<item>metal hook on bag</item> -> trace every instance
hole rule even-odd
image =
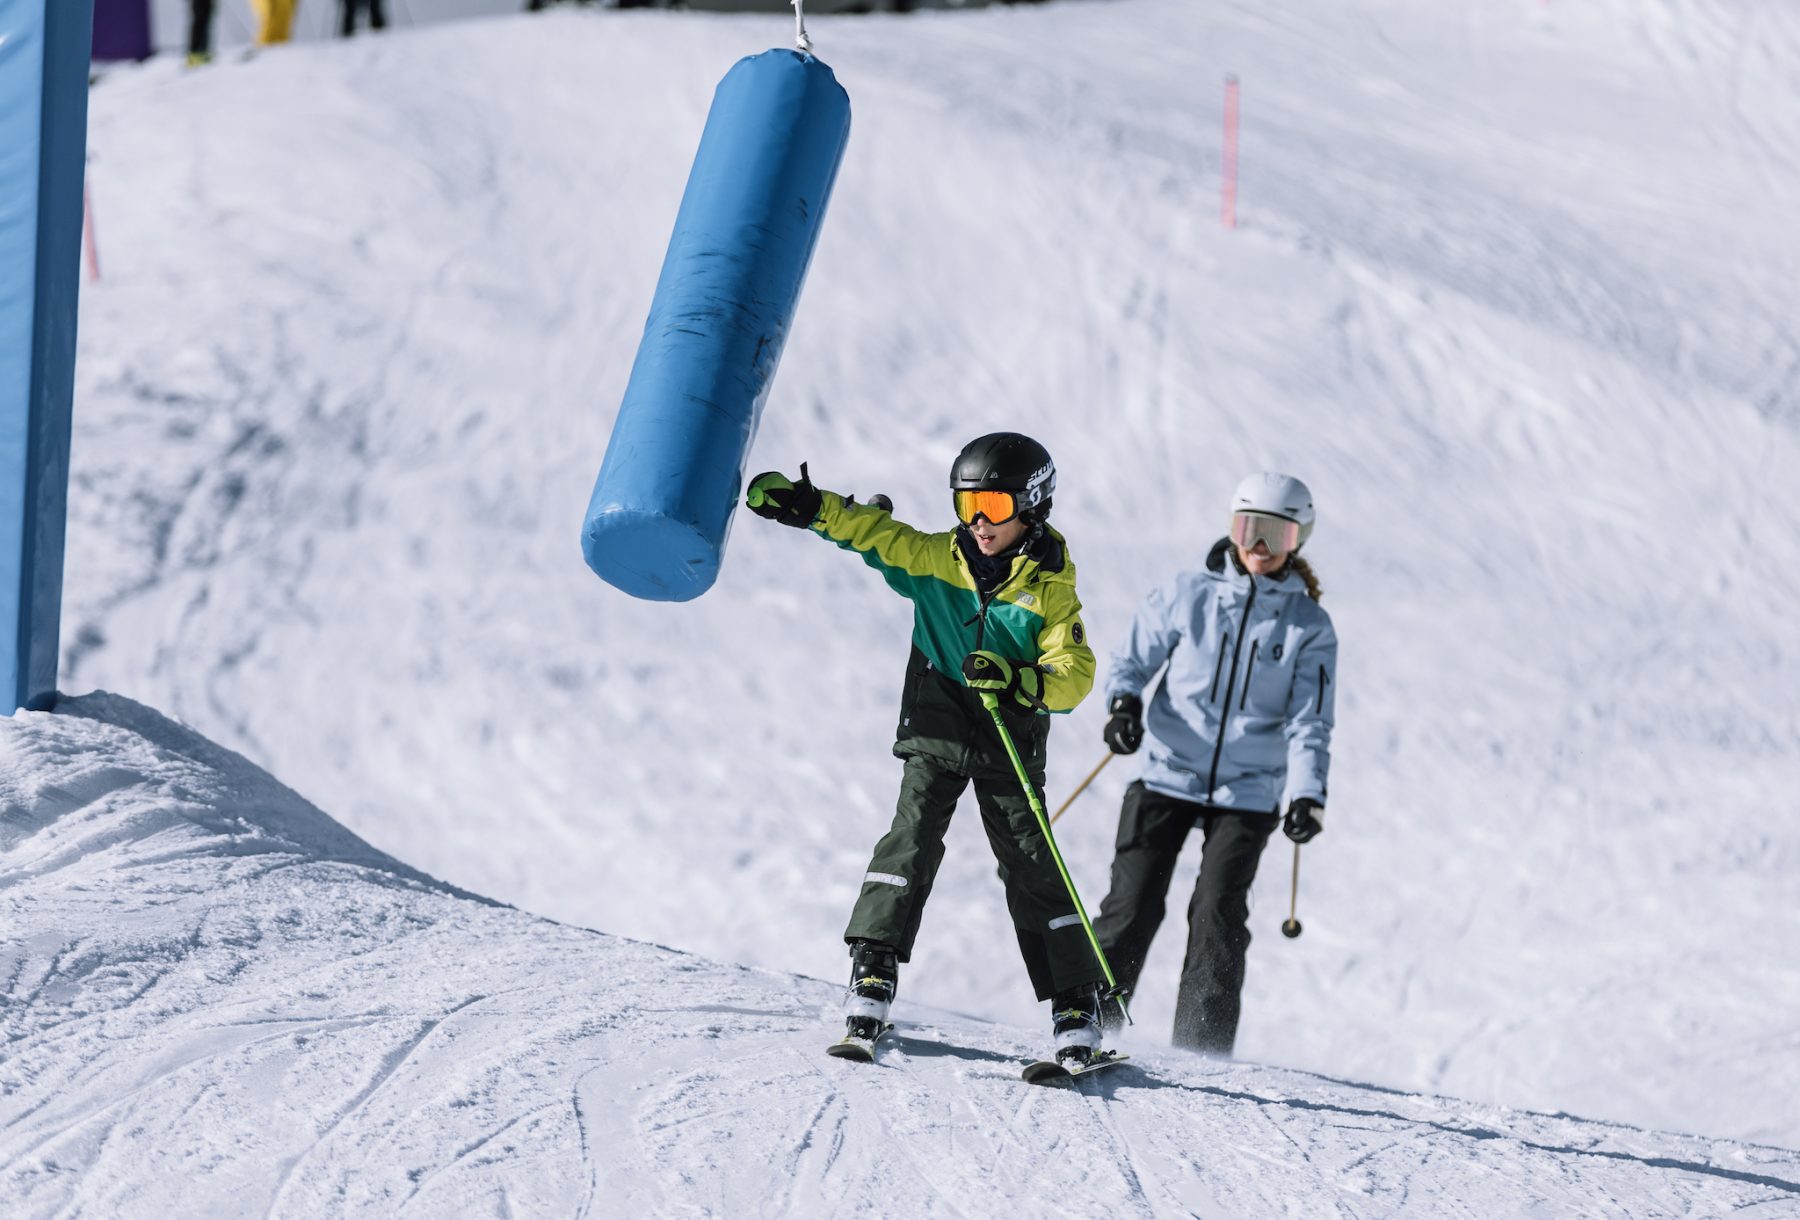
[[[796,16],[796,27],[795,44],[796,50],[807,56],[813,55],[813,45],[805,29],[804,20],[804,0],[791,0]]]

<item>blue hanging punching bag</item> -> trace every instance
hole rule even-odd
[[[810,55],[778,48],[737,62],[718,87],[684,194],[637,356],[585,517],[582,539],[585,560],[599,576],[630,595],[651,600],[686,601],[706,592],[716,578],[760,413],[771,386],[849,134],[849,98],[827,66]]]

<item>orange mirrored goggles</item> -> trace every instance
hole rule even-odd
[[[1284,554],[1292,552],[1298,546],[1300,527],[1298,523],[1283,517],[1252,511],[1243,511],[1233,514],[1231,525],[1231,540],[1247,551],[1253,549],[1257,542],[1263,542],[1272,554]]]
[[[976,516],[984,516],[991,524],[998,525],[1011,520],[1020,512],[1017,496],[1012,492],[1000,490],[957,490],[953,492],[955,509],[959,520],[965,524],[972,523]]]

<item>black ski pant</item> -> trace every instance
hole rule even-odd
[[[340,36],[347,38],[353,36],[355,29],[358,9],[367,8],[370,28],[377,30],[385,29],[387,24],[384,0],[340,0]]]
[[[1140,780],[1129,785],[1122,806],[1109,888],[1094,927],[1121,986],[1133,990],[1156,932],[1165,915],[1166,899],[1182,846],[1196,823],[1203,832],[1202,864],[1188,911],[1188,944],[1179,987],[1172,1039],[1175,1045],[1224,1056],[1232,1052],[1240,1015],[1247,949],[1251,941],[1248,898],[1261,853],[1279,821],[1278,815],[1221,808],[1178,799],[1148,789]]]
[[[1072,989],[1103,982],[1104,975],[1033,811],[1016,777],[968,776],[925,757],[906,757],[896,813],[891,828],[876,845],[845,935],[846,942],[864,939],[893,945],[901,962],[910,960],[925,906],[944,855],[944,839],[961,794],[973,782],[986,833],[995,856],[1023,958],[1038,999],[1047,1000]],[[1041,791],[1043,775],[1032,776]]]
[[[211,51],[211,36],[214,11],[214,0],[191,0],[188,50],[191,55],[209,55]]]

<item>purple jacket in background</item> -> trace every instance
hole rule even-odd
[[[150,57],[152,50],[148,0],[94,0],[92,57],[95,61],[112,60],[140,60]]]

